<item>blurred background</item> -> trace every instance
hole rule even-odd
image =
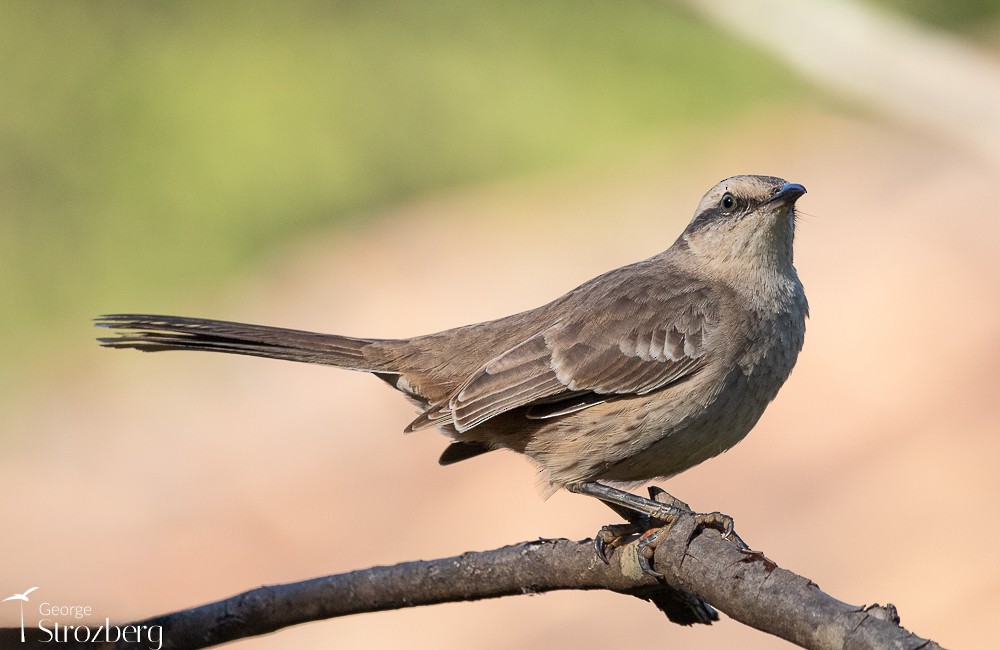
[[[0,30],[0,432],[0,590],[15,594],[37,585],[24,620],[34,626],[38,602],[90,605],[97,616],[122,622],[222,598],[252,587],[408,560],[442,557],[540,537],[586,538],[611,519],[610,510],[569,493],[541,500],[529,462],[501,452],[442,469],[435,462],[446,441],[432,432],[400,435],[413,410],[379,381],[325,368],[211,355],[144,355],[98,349],[89,319],[100,313],[129,311],[194,315],[367,336],[407,336],[504,315],[546,302],[599,272],[660,252],[677,237],[704,191],[722,178],[741,173],[774,174],[805,185],[795,258],[812,306],[805,349],[789,382],[746,442],[664,485],[698,509],[728,512],[749,544],[848,603],[893,602],[910,630],[948,646],[987,647],[991,612],[1000,607],[1000,571],[995,560],[1000,365],[1000,5],[990,0],[754,1],[733,8],[716,1],[300,2],[4,3]],[[789,645],[727,619],[707,629],[673,627],[650,605],[611,593],[561,593],[391,612],[310,624],[238,643],[239,647],[601,647],[657,640],[668,647],[781,648]],[[0,626],[18,625],[17,606],[0,606]]]

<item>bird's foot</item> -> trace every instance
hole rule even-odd
[[[709,527],[719,531],[725,539],[730,539],[746,552],[753,552],[735,532],[732,518],[719,512],[705,513],[696,513],[686,504],[660,488],[651,485],[648,499],[597,483],[584,483],[570,486],[571,491],[596,497],[629,522],[604,526],[594,538],[595,551],[601,560],[608,564],[610,553],[627,542],[629,537],[638,534],[637,551],[638,563],[646,574],[661,580],[664,576],[652,568],[651,562],[656,548],[679,517],[687,515],[695,518],[696,532]]]
[[[636,548],[638,564],[644,573],[659,580],[663,579],[664,575],[653,568],[652,562],[657,547],[665,537],[675,521],[670,521],[661,526],[649,529],[639,537]],[[725,539],[729,539],[735,542],[742,550],[746,551],[750,548],[736,535],[733,529],[734,524],[732,518],[719,512],[707,513],[693,513],[689,509],[688,513],[694,518],[696,532],[706,528],[713,528],[719,531]],[[655,499],[652,491],[656,488],[651,488],[651,495]]]
[[[594,537],[594,548],[598,558],[606,564],[610,563],[610,554],[626,543],[630,537],[636,534],[640,534],[649,529],[648,524],[630,522],[623,524],[609,524],[602,527]]]

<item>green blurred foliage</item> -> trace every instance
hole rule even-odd
[[[277,243],[428,191],[501,176],[601,159],[661,134],[712,123],[808,92],[784,70],[748,47],[659,2],[578,0],[463,2],[453,0],[326,2],[308,0],[282,3],[222,2],[4,2],[0,38],[0,296],[4,310],[0,323],[0,388],[40,369],[72,345],[90,344],[89,318],[103,311],[154,309],[192,288],[217,286]]]
[[[986,28],[994,30],[1000,27],[1000,1],[996,0],[875,0],[875,3],[896,11],[910,15],[930,24],[945,28],[973,33],[985,33]]]

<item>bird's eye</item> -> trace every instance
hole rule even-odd
[[[723,195],[723,196],[719,204],[725,211],[729,211],[733,209],[736,204],[736,200],[731,194],[727,193]]]

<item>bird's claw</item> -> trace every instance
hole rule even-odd
[[[629,537],[636,534],[640,535],[637,545],[637,557],[640,567],[644,573],[658,580],[664,576],[652,568],[652,561],[656,548],[672,526],[680,518],[689,514],[694,520],[696,532],[707,527],[718,530],[724,539],[732,541],[744,552],[750,552],[749,548],[735,532],[733,518],[720,512],[694,513],[688,505],[655,486],[650,486],[648,499],[598,483],[586,482],[569,486],[572,491],[592,496],[599,499],[629,522],[622,524],[613,524],[602,527],[595,537],[593,543],[596,554],[605,564],[609,563],[610,554],[617,548],[624,545]]]
[[[614,540],[612,539],[607,526],[603,527],[605,528],[600,529],[594,537],[594,551],[599,559],[606,564],[611,564],[607,552],[609,545],[613,544]]]
[[[603,526],[594,537],[594,548],[598,557],[606,564],[610,564],[610,554],[616,549],[623,545],[631,535],[642,532],[648,528],[648,523],[642,522],[646,525],[640,525],[637,521],[624,524],[611,524]]]
[[[696,525],[700,528],[713,528],[719,531],[722,537],[736,544],[742,552],[754,552],[736,533],[734,529],[734,520],[728,515],[718,512],[710,513],[694,513]]]
[[[669,525],[649,531],[640,538],[637,543],[637,561],[643,573],[657,580],[663,580],[665,575],[653,569],[652,562],[656,548],[665,534],[669,529]]]
[[[660,580],[664,578],[663,574],[653,569],[652,562],[656,548],[671,528],[675,521],[668,521],[658,528],[650,530],[641,536],[637,543],[637,553],[638,563],[643,572],[653,578]],[[718,530],[724,539],[732,541],[744,552],[753,552],[734,531],[734,521],[730,516],[717,512],[710,513],[691,513],[696,525],[695,531],[705,528],[712,528]]]
[[[695,513],[694,516],[696,524],[700,528],[713,528],[719,531],[724,539],[730,539],[734,531],[734,520],[729,516],[716,511],[711,513]]]
[[[595,536],[593,542],[596,554],[601,561],[605,564],[610,564],[607,553],[608,547],[612,548],[615,541],[608,530],[608,526],[604,526]]]

